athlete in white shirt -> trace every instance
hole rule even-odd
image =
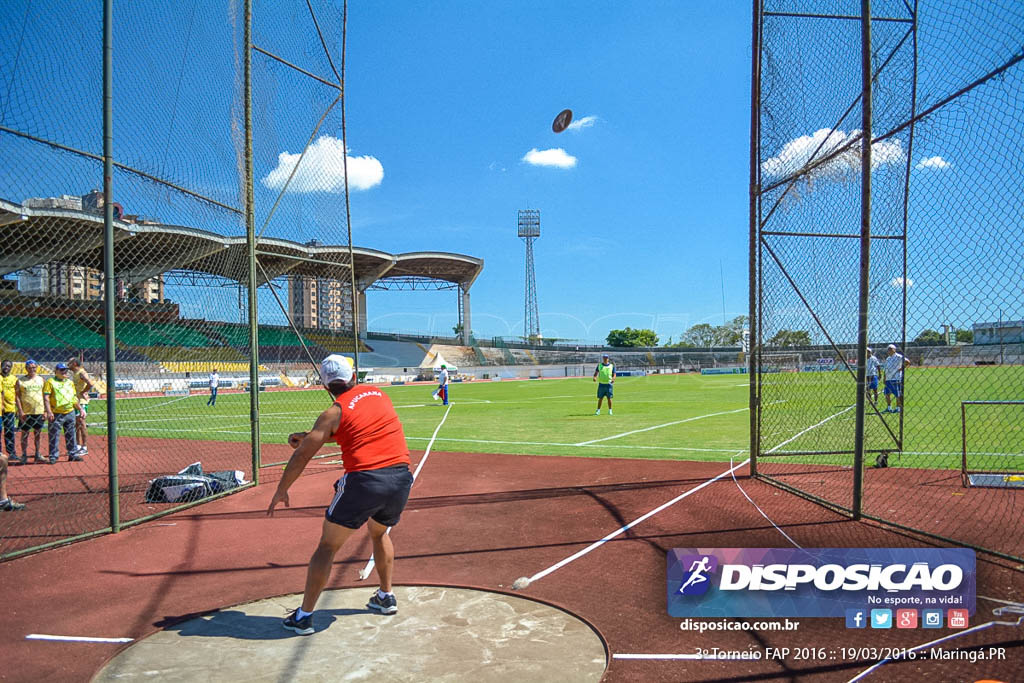
[[[438,389],[434,393],[434,399],[440,398],[442,401],[442,405],[449,405],[449,399],[448,391],[449,387],[449,373],[447,369],[446,364],[442,364],[438,379],[439,383]]]
[[[219,376],[217,368],[214,368],[212,372],[209,375],[209,381],[210,397],[206,405],[209,406],[215,406],[219,384]]]
[[[879,360],[874,354],[872,349],[868,346],[867,350],[866,373],[866,379],[867,383],[866,392],[871,399],[873,404],[877,404],[877,392],[879,368],[881,364]]]
[[[887,347],[887,356],[883,365],[883,370],[885,374],[884,392],[888,408],[882,412],[893,413],[900,413],[903,403],[903,370],[911,364],[902,354],[898,353],[895,345],[891,344]],[[891,405],[893,395],[896,399],[896,407],[894,410]]]

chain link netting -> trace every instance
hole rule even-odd
[[[880,367],[877,390],[866,388],[862,436],[865,466],[860,500],[856,500],[857,385],[862,187],[862,3],[766,0],[761,6],[757,117],[757,328],[758,471],[761,476],[831,506],[1014,558],[1024,557],[1024,546],[1014,535],[999,533],[1020,516],[1024,493],[1024,434],[1021,405],[961,403],[1024,399],[1024,213],[1018,197],[1024,182],[1024,154],[1018,140],[1024,129],[1024,8],[1013,2],[873,2],[870,51],[872,75],[870,194],[870,268],[867,274],[868,342]],[[899,386],[885,384],[900,377],[888,345],[910,362]],[[968,471],[995,473],[994,477],[970,479]]]
[[[112,382],[108,382],[105,320],[103,120],[103,4],[12,2],[0,6],[0,21],[10,36],[0,49],[0,228],[0,358],[11,363],[3,378],[6,496],[25,509],[0,512],[0,556],[6,557],[151,517],[257,479],[260,468],[286,457],[285,435],[307,424],[323,405],[315,364],[330,352],[356,352],[342,101],[344,9],[342,2],[253,2],[251,50],[246,41],[246,1],[208,3],[193,0],[172,6],[113,3],[113,258],[115,358]],[[174,476],[197,461],[204,472],[231,472],[217,481],[164,480],[157,491],[151,481]],[[116,400],[116,490],[111,490],[110,454],[115,432],[107,417],[107,398]],[[65,396],[62,363],[85,370],[89,379]],[[253,393],[262,407],[258,443],[253,422]],[[251,191],[254,241],[247,239],[247,206]],[[252,344],[250,298],[255,297],[257,340]],[[252,181],[247,181],[247,139],[252,140]],[[248,50],[252,66],[248,85],[244,66]],[[251,99],[251,126],[246,117],[246,98]]]

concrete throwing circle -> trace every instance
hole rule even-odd
[[[204,680],[415,681],[479,682],[486,681],[599,681],[606,667],[606,654],[602,641],[589,625],[564,611],[524,598],[475,589],[429,587],[396,587],[399,613],[384,616],[365,607],[373,588],[324,591],[312,620],[316,633],[303,637],[283,628],[280,621],[301,602],[301,594],[256,601],[202,616],[176,625],[137,642],[111,660],[93,681],[157,680],[163,682]]]

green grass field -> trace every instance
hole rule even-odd
[[[748,444],[747,375],[658,375],[646,377],[621,377],[616,381],[615,415],[594,416],[596,386],[588,377],[561,380],[458,383],[452,386],[450,415],[438,435],[433,449],[466,452],[728,461],[732,457],[746,458]],[[960,400],[1024,399],[1024,367],[908,370],[908,394],[904,413],[905,449],[898,466],[958,468],[960,461]],[[762,431],[766,450],[781,444],[784,451],[853,450],[854,383],[843,372],[822,373],[783,373],[764,376]],[[248,394],[221,394],[215,407],[205,407],[206,395],[133,399],[118,401],[119,435],[191,440],[248,441]],[[1016,471],[1024,470],[1024,405],[974,409],[969,414],[969,446],[979,454],[979,466]],[[283,443],[289,432],[308,429],[318,412],[328,405],[329,397],[322,390],[260,393],[262,442]],[[395,404],[411,449],[425,449],[445,410],[431,398],[432,385],[382,387]],[[868,448],[884,448],[893,440],[877,415],[868,416]],[[91,402],[90,432],[103,434],[104,401]],[[800,462],[849,464],[849,456],[801,456]],[[898,432],[899,422],[894,414],[884,416],[892,430]],[[879,390],[880,408],[885,403]]]
[[[907,369],[906,394],[902,424],[904,448],[900,459],[890,459],[890,465],[931,468],[959,468],[961,463],[961,401],[1024,400],[1024,366],[948,368]],[[786,442],[781,451],[852,450],[855,425],[854,403],[856,399],[853,380],[844,372],[766,374],[762,386],[762,450],[768,450]],[[1024,405],[968,406],[967,423],[969,466],[973,469],[1024,471]],[[867,449],[894,450],[901,428],[900,415],[876,413],[870,409],[866,418],[865,441]],[[851,464],[849,456],[807,456],[795,461],[822,464]],[[879,386],[877,408],[882,411],[886,406],[883,389]],[[794,435],[813,425],[819,425],[794,439]]]

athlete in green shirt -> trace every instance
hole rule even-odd
[[[613,386],[615,378],[615,367],[607,353],[602,356],[602,361],[596,368],[593,377],[594,381],[598,383],[597,395],[598,401],[595,415],[599,415],[604,398],[607,397],[608,401],[608,414],[612,415]]]

